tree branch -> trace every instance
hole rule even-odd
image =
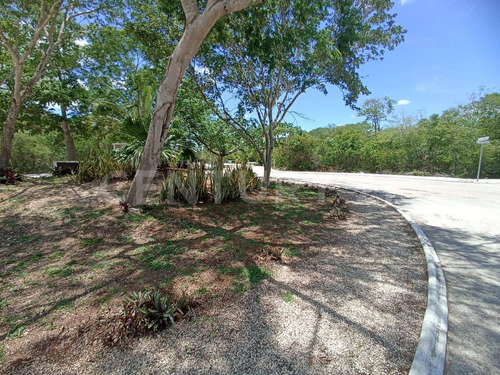
[[[3,30],[2,30],[0,26],[0,39],[10,53],[14,60],[16,64],[17,63],[19,59],[17,52],[12,46],[5,35]]]
[[[200,14],[200,12],[197,5],[195,0],[181,0],[183,11],[185,15],[186,21],[186,25],[191,24]]]
[[[39,40],[42,33],[49,22],[54,19],[58,12],[59,12],[59,8],[61,4],[62,0],[56,0],[53,4],[48,14],[46,16],[43,9],[44,7],[44,1],[42,0],[41,3],[42,8],[40,12],[40,15],[37,27],[29,44],[27,48],[19,60],[20,63],[24,63],[28,57],[32,52]]]

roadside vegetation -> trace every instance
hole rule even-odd
[[[481,177],[490,178],[500,178],[500,93],[491,93],[472,100],[469,104],[452,108],[439,115],[434,115],[421,119],[409,116],[392,117],[391,121],[384,121],[386,127],[375,132],[372,124],[368,122],[320,128],[307,132],[299,130],[281,140],[275,154],[276,167],[294,170],[322,170],[356,172],[389,173],[409,173],[419,175],[442,175],[471,178],[476,177],[479,157],[480,147],[476,142],[479,137],[490,136],[491,143],[484,148]]]

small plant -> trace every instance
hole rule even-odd
[[[334,219],[339,220],[346,220],[349,209],[344,199],[341,198],[339,193],[336,191],[334,191],[333,198],[333,206],[329,213],[329,216]]]
[[[291,302],[292,302],[293,298],[293,294],[290,292],[288,291],[282,295],[282,297],[283,301],[288,303]]]
[[[18,171],[12,168],[0,168],[0,184],[12,184],[12,185],[19,181],[22,181],[21,175],[18,172]]]
[[[128,202],[124,201],[120,201],[119,203],[123,211],[126,213],[129,211],[130,205],[129,206]]]
[[[149,291],[134,293],[125,298],[121,313],[120,320],[126,331],[135,335],[150,332],[154,332],[173,324],[178,316],[183,314],[182,309],[186,303],[185,298],[175,299],[171,294],[163,294],[158,290],[153,291]]]

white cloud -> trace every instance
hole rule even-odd
[[[399,106],[406,105],[410,104],[410,101],[405,99],[402,99],[398,101],[397,104]]]
[[[87,40],[83,39],[76,39],[74,43],[79,46],[82,47],[89,45],[89,42]]]
[[[401,5],[404,5],[414,1],[416,0],[401,0]]]
[[[204,75],[209,75],[211,74],[211,70],[209,68],[205,67],[203,67],[195,66],[194,68],[197,73]]]

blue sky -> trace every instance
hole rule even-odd
[[[396,106],[396,113],[403,111],[409,115],[421,113],[428,116],[434,113],[439,114],[448,108],[466,103],[471,94],[478,92],[480,87],[496,91],[500,90],[500,0],[396,0],[394,10],[398,15],[397,22],[407,30],[405,41],[394,50],[387,52],[383,61],[376,61],[366,64],[360,71],[366,85],[372,93],[369,97],[381,98],[387,96],[397,101],[404,100],[410,103]],[[339,125],[361,121],[355,112],[345,106],[338,88],[330,87],[327,97],[315,90],[308,91],[299,99],[292,109],[306,116],[307,120],[297,116],[286,119],[307,130],[332,124]],[[367,97],[363,97],[357,103],[361,104]]]

